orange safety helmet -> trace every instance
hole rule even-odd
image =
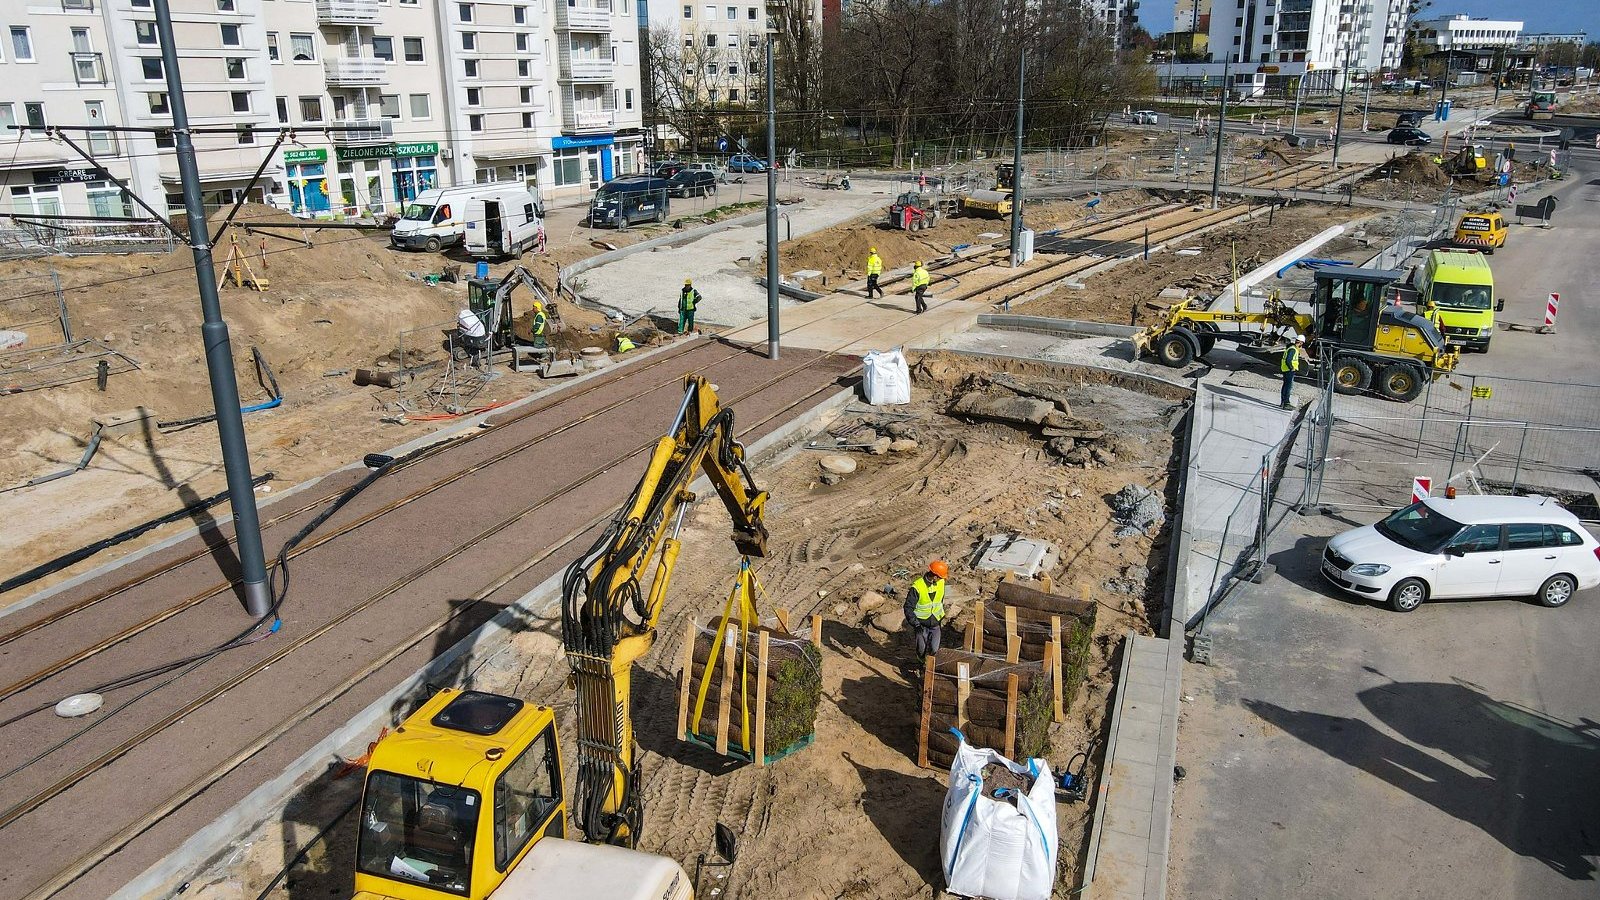
[[[934,559],[929,563],[928,568],[929,571],[942,579],[948,578],[949,572],[949,567],[945,562],[939,559]]]

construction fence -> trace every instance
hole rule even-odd
[[[11,226],[0,228],[0,260],[59,254],[66,255],[83,255],[138,252],[154,253],[173,251],[176,239],[164,226],[157,224],[119,223],[29,220],[21,217],[11,217]]]

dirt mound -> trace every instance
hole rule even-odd
[[[1448,186],[1451,182],[1450,176],[1428,156],[1419,152],[1412,152],[1403,156],[1397,157],[1378,167],[1366,180],[1382,180],[1397,181],[1405,184],[1442,187]]]
[[[1121,163],[1117,162],[1111,162],[1102,166],[1094,172],[1095,177],[1114,179],[1123,179],[1132,177],[1132,174],[1128,167]]]

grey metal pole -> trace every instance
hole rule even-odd
[[[768,359],[778,361],[780,350],[779,298],[779,257],[777,234],[777,183],[775,167],[776,156],[775,151],[776,134],[775,123],[775,73],[773,67],[773,37],[769,33],[765,47],[765,69],[767,93],[767,193],[766,224],[768,324]]]
[[[1231,59],[1225,56],[1224,74],[1221,96],[1221,104],[1218,125],[1218,132],[1216,144],[1211,192],[1211,205],[1213,209],[1219,208],[1219,195],[1222,154],[1226,119],[1228,96],[1230,91]]]
[[[1019,73],[1017,103],[1015,122],[1015,139],[1011,195],[1013,205],[1010,230],[1011,262],[1012,267],[1022,266],[1020,242],[1023,200],[1022,191],[1022,146],[1024,138],[1024,101],[1026,56],[1024,50],[1019,59]]]
[[[1341,84],[1339,102],[1336,119],[1334,142],[1331,164],[1331,171],[1337,172],[1338,157],[1342,139],[1342,125],[1349,82],[1351,57],[1354,43],[1354,35],[1352,31],[1346,50],[1343,70],[1341,74]]]
[[[184,91],[173,32],[169,0],[154,0],[154,12],[173,119],[173,136],[203,317],[202,334],[229,496],[235,523],[236,543],[243,582],[245,607],[248,614],[259,619],[270,612],[272,600],[267,582],[260,529],[228,329],[222,317],[193,143],[189,131]]]

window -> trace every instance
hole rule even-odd
[[[463,60],[465,77],[471,78],[475,78],[479,76],[479,61],[471,59]]]
[[[1583,543],[1582,538],[1572,530],[1564,526],[1554,525],[1546,525],[1546,546],[1553,547],[1578,546]]]
[[[704,14],[704,19],[709,22],[716,19],[716,7],[713,5],[706,5],[703,10]]]
[[[237,47],[242,45],[241,32],[240,26],[235,24],[223,24],[219,26],[222,47]]]
[[[683,8],[683,19],[693,19],[693,9],[691,5],[685,5]]]
[[[518,68],[518,77],[525,78],[531,77],[531,63],[527,60],[518,60],[517,64]]]
[[[468,88],[466,91],[466,105],[471,106],[481,106],[481,89],[477,88]]]
[[[495,782],[493,800],[493,815],[495,842],[495,865],[498,871],[505,871],[521,850],[543,826],[560,804],[560,783],[553,728],[547,728],[517,759],[510,764]]]
[[[714,76],[718,74],[719,66],[715,63],[709,63],[705,65],[706,75]]]
[[[735,76],[739,74],[739,66],[737,62],[730,62],[727,67],[727,74],[731,76]]]
[[[322,122],[323,116],[321,97],[316,96],[303,96],[299,98],[300,114],[301,120],[305,122]]]
[[[130,6],[137,8],[151,8],[152,4],[151,0],[130,0]]]
[[[232,12],[236,11],[236,0],[217,0],[217,10],[224,12]]]
[[[517,33],[515,37],[516,45],[517,52],[527,52],[529,48],[529,35],[526,33]]]
[[[1447,546],[1447,551],[1455,551],[1463,553],[1493,552],[1499,550],[1501,538],[1499,525],[1472,525],[1462,530]]]
[[[534,129],[534,114],[530,112],[526,112],[522,114],[522,127],[525,129]]]
[[[731,102],[739,102],[739,90],[735,88],[730,88],[728,91],[728,100]]]
[[[553,179],[556,186],[582,185],[585,181],[582,170],[582,151],[574,147],[555,151],[553,159]]]
[[[399,5],[419,5],[419,0],[398,0]]]
[[[705,46],[713,48],[718,46],[719,35],[712,33],[705,34]]]
[[[255,144],[255,134],[254,130],[255,126],[250,124],[245,124],[238,127],[236,138],[238,144],[243,145]]]
[[[287,97],[275,97],[275,103],[277,119],[278,123],[287,124],[290,122],[288,103]]]
[[[225,66],[228,80],[246,80],[246,64],[244,58],[230,57],[225,59]]]
[[[147,92],[147,98],[149,110],[152,115],[170,115],[170,110],[167,92]]]
[[[625,109],[630,110],[634,109],[634,93],[632,88],[624,89]]]
[[[387,880],[411,878],[437,890],[464,896],[468,893],[470,866],[466,853],[471,841],[442,850],[440,835],[476,835],[481,800],[475,791],[387,772],[375,772],[368,778],[360,820],[356,863],[360,872]],[[398,863],[403,860],[418,860],[421,868]]]
[[[266,43],[269,60],[273,62],[281,62],[281,57],[277,32],[267,32],[266,37]]]
[[[692,49],[694,45],[694,41],[692,36],[685,35],[684,40],[684,45],[686,49]]]
[[[0,102],[0,129],[8,129],[13,127],[17,124],[15,113],[15,104],[11,102]]]
[[[719,100],[719,90],[715,88],[708,89],[708,98],[713,104]]]
[[[476,32],[461,32],[461,46],[463,50],[471,51],[476,49]]]
[[[525,24],[527,20],[527,6],[517,6],[513,8],[514,24]]]
[[[160,149],[171,149],[175,148],[175,138],[172,129],[162,129],[155,132],[154,137],[156,147]]]
[[[533,103],[532,92],[532,88],[524,86],[520,88],[519,95],[519,100],[522,105],[530,105]]]
[[[12,55],[13,60],[19,62],[33,62],[34,60],[29,26],[12,26],[10,30]]]
[[[1541,524],[1510,524],[1506,526],[1507,540],[1507,550],[1513,550],[1542,548],[1546,546],[1546,530],[1554,527]]]
[[[151,21],[134,21],[135,28],[136,44],[150,46],[158,45],[158,41],[155,23]]]
[[[291,60],[298,62],[311,62],[316,60],[316,53],[314,35],[301,33],[291,33],[290,37],[291,47]]]
[[[431,118],[429,95],[425,94],[409,94],[410,115],[413,120],[425,120]]]
[[[474,6],[470,3],[458,3],[458,11],[459,21],[465,23],[469,23],[474,21]]]
[[[372,41],[372,51],[374,57],[391,63],[395,61],[393,38],[386,36],[373,36]]]
[[[59,187],[52,185],[48,186],[20,186],[11,188],[13,212],[28,214],[59,215],[62,210]]]
[[[747,7],[747,20],[752,21],[757,21],[757,9],[754,7]]]
[[[423,37],[403,37],[403,49],[405,61],[409,63],[420,63],[424,61]]]
[[[484,129],[484,116],[481,114],[474,114],[468,116],[469,131],[473,133],[481,133]]]
[[[47,127],[47,123],[43,102],[24,102],[24,115],[27,128],[41,130]]]
[[[140,61],[142,75],[145,80],[158,81],[164,81],[163,59],[156,57],[141,57]]]
[[[247,113],[251,111],[251,93],[247,91],[237,91],[231,93],[230,97],[233,111],[237,113]]]
[[[729,6],[726,9],[726,18],[731,21],[737,19],[737,7]]]

